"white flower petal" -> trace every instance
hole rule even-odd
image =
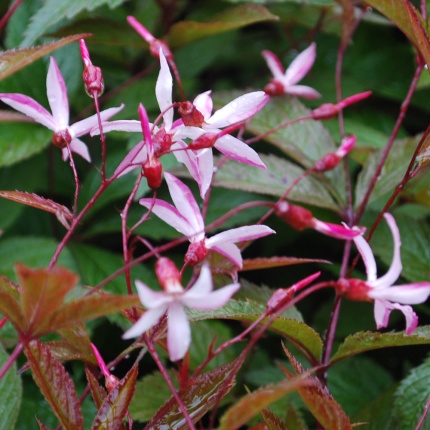
[[[225,305],[235,293],[239,290],[240,286],[239,282],[224,287],[210,293],[204,297],[187,297],[182,300],[183,304],[192,309],[207,311],[217,309]]]
[[[138,291],[139,298],[142,304],[148,309],[159,308],[157,307],[167,306],[173,300],[170,295],[163,291],[155,291],[142,282],[136,279],[136,287]]]
[[[69,130],[73,138],[74,136],[78,137],[89,133],[96,128],[98,129],[98,120],[97,113],[85,119],[80,121],[79,121],[70,126]],[[123,109],[124,105],[122,104],[121,106],[113,108],[109,108],[100,112],[100,116],[102,121],[106,121]],[[98,132],[93,134],[100,134]]]
[[[234,263],[238,268],[242,268],[243,262],[240,249],[234,244],[229,242],[225,242],[223,243],[219,243],[211,246],[210,249],[222,255]]]
[[[210,90],[200,94],[193,100],[193,104],[197,109],[203,116],[205,120],[209,118],[212,112],[213,106],[213,102],[211,96],[211,92]]]
[[[182,305],[178,302],[174,302],[169,306],[168,313],[168,326],[167,343],[170,360],[175,361],[182,359],[185,355],[191,343],[191,330],[186,313]]]
[[[372,298],[385,300],[402,304],[417,304],[424,303],[428,298],[430,294],[430,282],[424,282],[420,283],[416,283],[384,288],[374,288],[369,290],[368,295]]]
[[[160,307],[152,309],[146,311],[134,325],[123,334],[123,339],[128,339],[140,336],[145,332],[151,328],[156,324],[157,324],[160,319],[167,310],[167,306],[163,306],[165,307]]]
[[[287,85],[292,85],[298,82],[306,75],[313,65],[316,57],[316,44],[312,43],[309,47],[299,54],[292,62],[286,71],[284,79]]]
[[[55,59],[51,55],[50,59],[50,63],[47,75],[46,83],[48,100],[54,120],[56,124],[57,130],[59,130],[67,128],[69,124],[69,107],[67,89],[63,78]]]
[[[274,234],[276,232],[268,227],[264,225],[253,225],[249,226],[244,226],[228,230],[217,234],[206,240],[206,245],[208,248],[212,246],[221,242],[233,242],[233,243],[257,239],[266,236],[270,234]]]
[[[174,114],[172,106],[172,97],[173,81],[171,73],[162,49],[160,48],[159,54],[160,64],[160,71],[157,79],[155,91],[159,107],[161,112],[165,112],[163,114],[164,124],[167,131],[170,131],[173,121],[173,116]]]
[[[263,50],[262,54],[267,64],[267,65],[275,79],[282,80],[284,77],[284,70],[282,65],[278,57],[272,52],[268,50]]]
[[[369,284],[374,282],[377,276],[376,265],[375,259],[372,251],[367,241],[361,236],[355,236],[353,240],[363,260],[365,267],[367,276],[367,280]]]

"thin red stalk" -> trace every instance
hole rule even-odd
[[[0,21],[0,32],[4,28],[13,14],[16,10],[21,4],[23,0],[15,0],[14,3],[13,3],[5,14]]]
[[[7,372],[11,367],[22,351],[23,351],[24,345],[21,341],[16,346],[11,354],[7,360],[3,365],[0,370],[0,380],[4,377]]]
[[[369,186],[357,212],[355,219],[354,224],[358,224],[362,216],[384,165],[393,145],[405,117],[413,95],[424,67],[422,60],[418,58],[417,59],[418,64],[406,96],[403,102],[395,125],[383,153],[370,182]]]
[[[75,216],[77,212],[78,202],[80,187],[78,175],[71,150],[69,145],[67,145],[67,148],[70,161],[70,165],[72,169],[75,183],[74,203],[73,204],[73,213]]]
[[[175,387],[156,351],[152,342],[145,333],[144,339],[150,353],[157,365],[162,375],[170,389],[185,419],[190,430],[196,430],[194,425],[189,415],[187,410],[180,397]]]
[[[94,91],[93,94],[94,105],[96,109],[97,116],[99,129],[100,133],[101,148],[102,152],[102,169],[101,167],[102,182],[103,184],[106,180],[106,141],[105,136],[103,131],[102,122],[100,114],[100,109],[98,95],[96,91]]]
[[[422,415],[415,428],[415,430],[420,430],[424,423],[426,417],[427,417],[430,407],[430,397],[429,397],[426,404],[425,408]]]
[[[3,317],[0,321],[0,329],[5,325],[8,320],[8,318],[7,317]]]

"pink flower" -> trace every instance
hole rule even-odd
[[[386,327],[388,323],[390,312],[394,309],[400,310],[404,315],[406,320],[406,333],[411,334],[418,325],[418,317],[409,305],[413,304],[417,304],[425,302],[430,294],[430,282],[420,282],[407,284],[396,286],[392,286],[400,275],[402,268],[400,251],[401,243],[399,230],[392,215],[388,213],[384,215],[393,236],[394,246],[392,262],[388,271],[384,276],[377,278],[376,261],[369,245],[362,236],[358,236],[353,239],[356,246],[363,260],[366,270],[367,280],[365,281],[358,279],[344,279],[340,280],[339,285],[340,293],[349,299],[363,301],[374,301],[374,316],[378,329]]]
[[[312,212],[304,208],[297,205],[294,205],[285,201],[280,201],[275,208],[275,214],[296,230],[301,231],[307,228],[311,228],[323,234],[339,239],[350,240],[359,235],[362,235],[364,230],[359,228],[354,229],[331,223],[321,221],[313,217]]]
[[[41,105],[33,99],[25,95],[16,93],[0,93],[0,100],[22,113],[32,118],[36,121],[54,132],[53,143],[62,149],[63,160],[68,159],[68,151],[67,146],[69,146],[70,150],[78,154],[88,161],[92,161],[91,160],[86,144],[77,137],[87,134],[98,125],[97,114],[86,119],[79,121],[72,125],[69,125],[69,106],[66,86],[62,75],[54,58],[51,56],[46,82],[48,102],[51,108],[52,115]],[[105,110],[100,113],[102,120],[107,120],[122,109],[123,105],[116,108],[110,108]]]
[[[217,309],[225,305],[232,296],[241,286],[237,283],[230,284],[213,292],[213,286],[210,269],[206,264],[202,266],[200,274],[197,280],[188,290],[184,290],[180,282],[181,277],[174,263],[166,258],[161,258],[157,261],[156,270],[157,276],[164,291],[154,291],[140,281],[135,281],[141,303],[148,309],[138,321],[123,335],[124,339],[137,337],[156,325],[167,311],[167,346],[170,359],[176,362],[184,357],[191,343],[191,332],[189,322],[184,307],[205,311]]]
[[[262,225],[245,226],[229,230],[215,235],[210,238],[205,238],[205,228],[203,218],[197,203],[188,187],[174,176],[166,172],[164,175],[169,188],[170,194],[175,206],[157,198],[154,204],[152,198],[139,199],[139,203],[148,209],[152,207],[152,212],[168,224],[187,237],[191,243],[185,257],[185,263],[191,265],[203,261],[210,249],[230,259],[237,267],[242,268],[242,258],[240,250],[234,243],[260,238],[275,232],[269,227]]]
[[[267,64],[273,75],[269,83],[265,88],[266,93],[273,95],[289,94],[295,96],[299,96],[308,99],[314,99],[322,96],[316,90],[308,86],[300,85],[296,85],[308,72],[314,63],[316,56],[316,44],[312,43],[309,47],[298,55],[290,65],[285,72],[279,58],[272,52],[268,50],[264,50],[262,54],[265,59]]]

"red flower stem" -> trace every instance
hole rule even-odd
[[[428,414],[430,407],[430,397],[429,397],[426,404],[425,408],[422,415],[419,420],[415,428],[415,430],[420,430],[424,423],[425,419]]]
[[[0,321],[0,329],[5,325],[8,320],[8,318],[7,317],[3,317]]]
[[[151,339],[145,334],[143,337],[150,353],[157,365],[162,375],[170,389],[185,419],[190,430],[196,430],[194,425],[188,412],[174,385],[157,353],[155,349]]]
[[[297,118],[287,121],[284,123],[266,132],[252,138],[244,141],[245,143],[250,144],[251,144],[264,138],[280,130],[289,126],[305,120],[309,120],[313,118],[310,114],[303,117]]]
[[[96,91],[94,91],[93,94],[94,105],[96,109],[97,116],[99,129],[100,133],[101,148],[102,152],[102,166],[101,170],[102,182],[103,184],[106,180],[106,141],[105,136],[103,131],[102,122],[100,114],[100,111],[98,95]]]
[[[114,180],[116,178],[112,177],[101,184],[99,188],[93,196],[82,210],[73,220],[69,229],[56,249],[52,258],[48,266],[48,270],[51,270],[57,262],[59,256],[66,245],[71,236],[75,230],[79,223],[88,211],[95,203],[100,196],[108,187]]]
[[[398,118],[385,148],[382,154],[381,158],[373,175],[368,188],[355,217],[354,224],[358,224],[363,214],[383,167],[393,145],[405,117],[413,95],[416,89],[419,79],[424,67],[423,61],[418,56],[417,59],[418,64],[405,99],[402,103]]]
[[[16,10],[21,4],[23,0],[15,0],[14,3],[13,3],[5,14],[0,21],[0,32],[4,28],[13,14]]]
[[[4,377],[8,370],[9,370],[24,348],[24,344],[20,341],[16,346],[11,354],[7,360],[3,365],[0,370],[0,380]]]
[[[70,161],[70,165],[72,169],[75,183],[75,189],[74,198],[73,209],[73,213],[75,216],[77,212],[79,193],[80,187],[79,180],[76,168],[73,157],[72,152],[69,145],[67,145],[67,148],[69,156]]]

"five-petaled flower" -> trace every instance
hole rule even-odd
[[[270,79],[270,83],[266,85],[265,90],[267,94],[277,96],[284,94],[289,94],[295,96],[299,96],[308,99],[314,99],[321,96],[319,92],[309,86],[301,85],[296,85],[308,72],[312,67],[316,57],[316,44],[312,43],[311,45],[297,56],[290,65],[285,72],[279,58],[272,52],[268,50],[264,50],[262,54],[265,59],[268,66],[274,77]]]
[[[0,93],[0,100],[9,105],[18,111],[32,118],[36,121],[54,132],[53,143],[62,149],[63,160],[68,159],[69,149],[78,154],[88,161],[92,161],[86,144],[77,137],[87,134],[98,125],[98,119],[96,114],[88,118],[69,125],[69,106],[66,86],[62,75],[55,59],[51,56],[46,83],[48,101],[51,108],[52,115],[40,104],[30,97],[22,94],[14,93]],[[123,105],[119,107],[106,109],[100,113],[101,119],[106,121],[122,109]]]
[[[147,310],[140,318],[122,337],[126,339],[140,336],[158,323],[158,322],[167,311],[167,346],[170,358],[173,362],[182,359],[186,353],[191,343],[191,332],[189,322],[184,307],[205,311],[217,309],[225,305],[232,296],[240,288],[240,284],[233,283],[214,291],[210,269],[205,263],[202,267],[200,274],[197,280],[189,289],[185,290],[180,283],[181,279],[180,273],[172,261],[162,256],[156,263],[156,273],[159,281],[164,291],[155,291],[139,281],[135,281],[140,300]]]
[[[417,304],[425,302],[430,294],[430,282],[418,282],[396,286],[392,286],[400,275],[402,268],[400,251],[401,243],[399,230],[395,221],[391,214],[384,215],[392,234],[394,243],[393,257],[389,270],[384,276],[377,278],[376,264],[374,256],[369,245],[362,236],[356,236],[353,240],[363,260],[366,269],[367,279],[366,281],[359,279],[341,279],[339,282],[338,292],[345,297],[352,300],[363,301],[374,301],[374,316],[378,328],[385,328],[388,324],[390,312],[395,309],[399,310],[404,314],[406,321],[406,333],[411,334],[418,325],[418,317],[409,305],[413,304]]]
[[[234,263],[238,268],[242,268],[242,258],[240,250],[235,243],[244,241],[253,240],[276,232],[266,226],[260,225],[244,226],[228,230],[217,234],[209,238],[205,238],[205,228],[203,218],[196,201],[189,188],[176,177],[166,172],[164,176],[166,180],[174,206],[160,199],[144,198],[139,200],[140,204],[149,209],[156,215],[168,224],[187,237],[191,243],[185,256],[185,263],[188,265],[193,265],[203,261],[210,249],[224,256]]]

